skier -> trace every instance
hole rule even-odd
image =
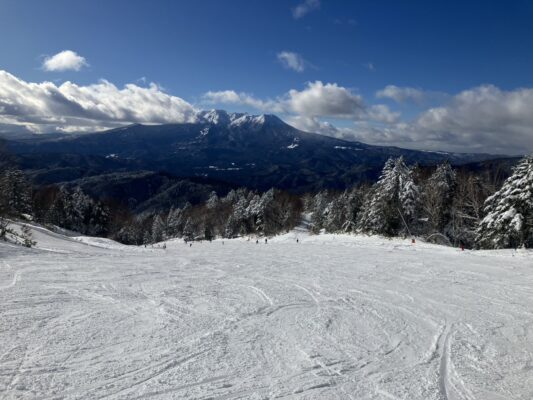
[[[299,239],[297,237],[296,242],[299,243]]]
[[[267,238],[265,238],[265,244],[269,243],[268,242]]]
[[[256,244],[258,244],[258,240],[256,240]]]

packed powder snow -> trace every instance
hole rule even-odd
[[[231,240],[196,243],[189,247],[179,240],[166,242],[166,249],[122,246],[105,239],[69,238],[40,229],[35,231],[36,250],[0,243],[0,397],[7,399],[392,399],[468,399],[491,400],[533,398],[533,261],[531,252],[510,250],[472,252],[399,240],[331,235],[310,236],[290,234],[263,242]]]

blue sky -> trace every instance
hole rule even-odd
[[[33,1],[5,0],[0,3],[0,70],[6,71],[0,83],[0,107],[4,103],[4,119],[0,108],[0,129],[28,129],[35,132],[105,128],[128,122],[178,122],[190,118],[189,111],[181,109],[168,116],[159,113],[152,119],[141,115],[146,109],[132,109],[136,100],[125,98],[132,93],[119,92],[128,84],[148,89],[151,81],[158,86],[149,95],[165,94],[179,100],[170,100],[173,106],[199,108],[224,108],[231,111],[274,112],[300,128],[367,142],[417,148],[514,153],[533,150],[532,134],[528,129],[533,108],[533,23],[533,1],[436,1],[246,0],[143,1],[137,0],[93,1]],[[125,97],[123,109],[106,111],[106,117],[82,124],[90,115],[74,115],[66,122],[53,122],[62,118],[56,105],[30,112],[34,118],[27,120],[5,105],[19,104],[16,110],[30,110],[35,98],[49,102],[48,94],[32,92],[31,83],[52,82],[59,94],[78,107],[87,107],[86,95],[94,99],[95,86],[103,79],[118,89],[114,103]],[[77,58],[58,68],[44,68],[46,60],[65,50],[71,50]],[[9,98],[14,78],[28,87],[28,97]],[[65,81],[76,84],[75,91],[61,86]]]

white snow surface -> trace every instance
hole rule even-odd
[[[339,235],[309,236],[301,230],[260,243],[243,239],[195,243],[190,247],[179,240],[168,241],[166,249],[123,246],[107,239],[63,236],[35,227],[35,250],[0,242],[0,399],[411,399],[488,400],[533,399],[533,253],[526,251],[466,251],[401,240]]]

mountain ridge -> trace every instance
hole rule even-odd
[[[388,158],[403,156],[409,164],[433,165],[445,161],[458,165],[498,158],[502,156],[486,154],[437,152],[413,150],[390,146],[377,146],[298,130],[272,114],[252,115],[245,113],[229,113],[223,110],[211,110],[198,112],[196,122],[190,123],[150,125],[134,124],[101,132],[8,141],[8,148],[35,168],[47,168],[44,158],[52,161],[55,157],[68,165],[67,157],[92,157],[91,162],[107,165],[103,169],[107,172],[119,170],[147,170],[167,172],[179,176],[201,176],[258,189],[277,187],[298,192],[326,188],[340,189],[376,178],[383,164]]]

